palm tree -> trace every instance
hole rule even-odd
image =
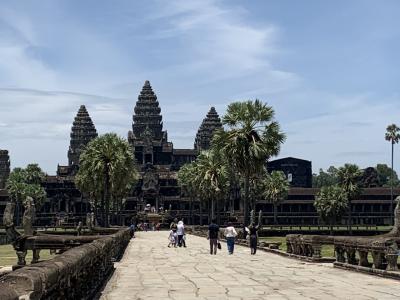
[[[215,201],[219,202],[227,192],[228,184],[228,172],[225,160],[219,151],[213,148],[212,150],[202,152],[197,159],[197,178],[200,188],[204,194],[208,194],[211,201],[211,219],[215,218]]]
[[[26,175],[25,173],[26,179],[26,181],[31,184],[41,184],[43,181],[46,175],[39,166],[39,165],[35,163],[33,164],[28,164],[26,168],[25,169]]]
[[[322,187],[316,198],[314,202],[314,206],[320,217],[323,221],[329,224],[330,228],[330,235],[334,234],[333,233],[333,224],[335,220],[341,217],[346,210],[348,206],[348,201],[342,189],[336,185],[331,186],[326,186]]]
[[[390,203],[391,217],[391,224],[393,224],[393,181],[394,169],[393,171],[394,165],[393,167],[394,159],[394,144],[398,143],[400,139],[400,129],[396,124],[392,124],[387,127],[386,131],[385,138],[387,141],[391,142],[391,193],[391,199]]]
[[[281,201],[285,200],[287,198],[289,187],[289,183],[285,175],[282,171],[272,171],[272,173],[267,175],[263,181],[264,187],[264,195],[269,202],[273,204],[274,216],[274,224],[277,224],[277,208]]]
[[[249,213],[248,215],[250,179],[253,175],[261,173],[267,160],[271,157],[278,154],[280,150],[280,145],[285,141],[285,135],[281,132],[280,127],[278,122],[274,121],[274,110],[269,106],[256,99],[255,101],[235,102],[229,105],[226,113],[221,122],[228,127],[226,131],[219,130],[214,133],[212,146],[217,148],[234,162],[234,167],[244,179],[244,195],[243,200],[244,226],[248,223]]]
[[[338,169],[337,174],[339,185],[348,199],[348,220],[350,235],[352,232],[352,218],[351,201],[357,197],[361,192],[360,182],[360,178],[363,174],[363,172],[357,165],[353,164],[346,164]]]
[[[193,163],[186,164],[181,167],[178,172],[178,184],[179,184],[181,188],[181,192],[184,192],[183,191],[187,193],[190,199],[190,219],[192,224],[194,224],[194,222],[193,217],[194,219],[193,210],[193,200],[197,195],[198,194],[197,187],[195,180],[197,173],[196,169],[197,167],[196,162],[191,162]]]
[[[44,189],[41,185],[42,182],[45,177],[45,173],[41,169],[38,164],[28,164],[26,168],[15,168],[10,174],[6,184],[6,188],[10,196],[11,200],[16,203],[17,225],[19,224],[20,205],[28,196],[34,199],[36,210],[40,210],[41,207],[46,199],[46,193]]]
[[[96,198],[100,198],[100,206],[102,210],[102,220],[105,227],[109,227],[109,209],[112,200],[119,201],[127,194],[135,184],[138,178],[138,172],[131,148],[127,142],[113,133],[108,133],[90,141],[80,156],[80,166],[75,181],[80,190],[87,193]]]

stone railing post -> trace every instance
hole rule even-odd
[[[346,261],[344,253],[345,253],[344,248],[340,246],[335,246],[336,260],[338,262],[344,263]]]
[[[357,264],[357,262],[355,252],[356,252],[354,248],[352,247],[346,247],[345,249],[346,255],[346,259],[348,264]]]
[[[398,267],[397,263],[399,250],[396,242],[394,241],[389,241],[390,245],[387,248],[386,252],[387,268],[388,271],[398,271]]]
[[[359,261],[358,265],[361,266],[365,267],[369,267],[368,256],[368,251],[362,250],[358,250]]]
[[[389,254],[386,255],[387,264],[388,262],[386,270],[389,271],[398,271],[398,264],[397,266],[398,254],[396,253],[391,253]]]
[[[372,254],[373,262],[373,268],[378,269],[383,269],[383,257],[382,252],[378,251],[372,251],[371,254]]]
[[[321,254],[322,245],[319,243],[315,243],[311,245],[311,250],[313,259],[314,258],[320,258],[322,257]]]

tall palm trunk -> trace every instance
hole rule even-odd
[[[100,210],[101,222],[101,226],[105,227],[105,201],[106,203],[105,198],[105,190],[103,190],[101,194],[101,205]]]
[[[275,202],[273,203],[274,219],[274,224],[276,225],[278,224],[277,211],[277,203]]]
[[[202,215],[202,202],[200,199],[199,204],[199,219],[200,217],[199,222],[200,226],[204,225],[203,224]]]
[[[392,141],[391,161],[391,186],[390,184],[391,190],[390,207],[390,224],[393,225],[393,217],[394,213],[393,206],[393,182],[394,172],[393,168],[394,162],[394,141]]]
[[[105,218],[104,225],[105,227],[109,227],[109,211],[110,197],[110,193],[109,188],[110,184],[109,171],[108,164],[106,164],[105,171],[105,184],[104,188],[105,208]]]
[[[214,197],[212,197],[211,202],[211,220],[215,218],[215,201]],[[211,223],[209,219],[209,224]]]
[[[244,186],[245,190],[245,193],[243,201],[243,212],[244,216],[243,221],[244,219],[243,228],[245,228],[248,223],[249,216],[248,215],[249,188],[250,178],[250,174],[249,170],[246,170]]]
[[[352,212],[351,203],[351,199],[349,199],[348,217],[348,227],[349,235],[352,235]]]

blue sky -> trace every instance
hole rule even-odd
[[[134,105],[144,81],[150,80],[160,102],[165,128],[175,148],[192,147],[197,128],[212,104],[222,116],[228,103],[233,101],[259,98],[273,106],[278,120],[288,136],[279,157],[292,156],[312,160],[314,170],[348,162],[356,163],[363,167],[390,162],[390,144],[384,141],[385,127],[392,122],[400,124],[400,98],[398,81],[400,73],[400,23],[398,16],[400,5],[399,1],[219,1],[206,0],[202,1],[0,1],[0,148],[9,150],[13,168],[37,161],[49,174],[54,174],[57,164],[66,164],[71,124],[80,104],[86,105],[99,133],[113,131],[125,137],[131,126]],[[399,171],[400,155],[396,154],[396,169]]]

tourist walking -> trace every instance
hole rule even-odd
[[[182,244],[186,249],[185,236],[184,224],[182,220],[178,222],[177,228],[178,246],[181,247],[182,247]]]
[[[134,238],[135,236],[135,225],[133,222],[130,226],[130,234],[131,238]]]
[[[171,247],[173,245],[174,247],[178,247],[176,245],[176,232],[175,232],[172,230],[171,229],[169,234],[168,241],[169,239],[168,247]]]
[[[248,228],[248,232],[250,236],[250,241],[251,255],[255,255],[257,250],[258,240],[258,234],[259,226],[254,225],[252,222]]]
[[[231,255],[232,253],[233,255],[234,249],[235,238],[237,235],[237,233],[231,222],[228,222],[227,226],[224,231],[224,234],[226,238],[227,242],[228,253]]]
[[[177,230],[177,226],[178,220],[176,218],[172,221],[174,222],[171,222],[170,227],[171,230],[173,231],[175,239],[174,243],[176,247],[177,241],[177,233],[176,235]]]
[[[208,232],[208,237],[210,244],[210,254],[212,255],[216,255],[217,251],[217,247],[219,242],[219,225],[216,224],[216,220],[214,217],[211,221],[211,224],[209,225]]]

